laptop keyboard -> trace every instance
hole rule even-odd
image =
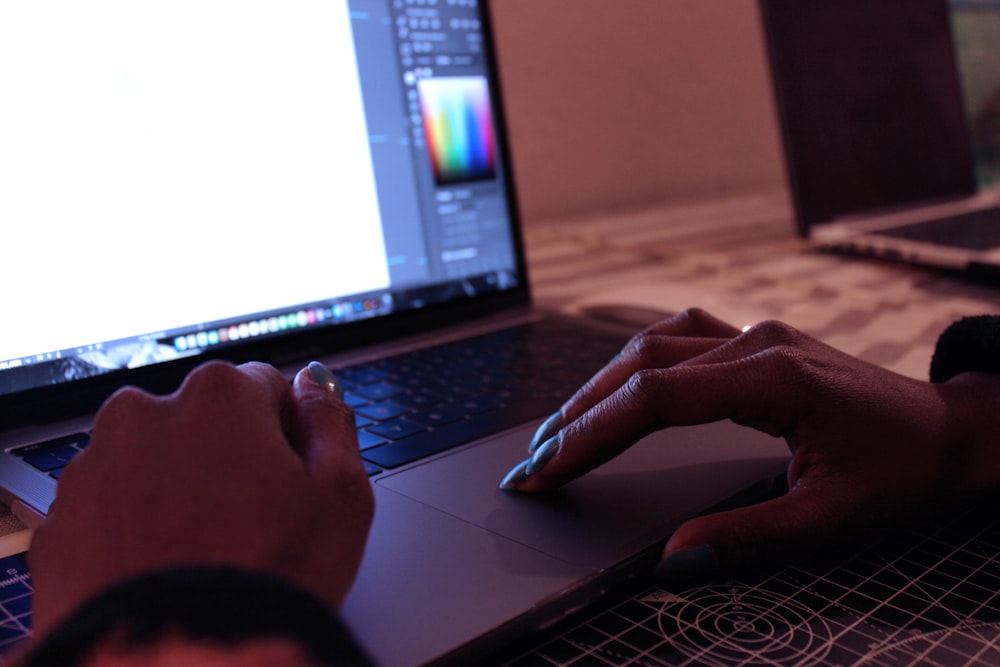
[[[369,472],[397,467],[552,413],[597,370],[620,350],[624,341],[615,335],[593,339],[564,322],[543,321],[416,351],[361,365],[335,371],[345,385],[345,400],[355,409],[362,457],[370,467]]]
[[[20,457],[27,463],[41,471],[47,473],[54,478],[58,479],[63,469],[74,456],[89,445],[90,437],[89,433],[77,433],[45,442],[33,444],[13,450],[12,453]]]
[[[352,366],[333,369],[345,387],[345,401],[354,409],[361,452],[369,475],[377,474],[553,413],[564,401],[620,350],[625,341],[622,337],[581,330],[569,321],[545,320]],[[11,452],[57,480],[69,460],[89,444],[89,434],[81,433],[15,449]]]

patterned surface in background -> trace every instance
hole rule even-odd
[[[756,196],[724,202],[585,219],[534,221],[526,229],[529,262],[536,299],[545,307],[578,310],[581,304],[624,302],[673,311],[689,306],[700,306],[738,325],[769,318],[785,321],[839,349],[906,375],[926,380],[933,346],[941,331],[961,316],[1000,312],[1000,284],[979,283],[951,273],[898,263],[817,252],[796,236],[785,196]]]

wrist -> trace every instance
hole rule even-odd
[[[965,372],[954,377],[941,385],[941,391],[946,397],[948,420],[950,450],[948,454],[957,470],[955,490],[961,495],[975,495],[1000,493],[1000,374]]]

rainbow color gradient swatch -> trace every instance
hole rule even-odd
[[[495,136],[487,80],[483,77],[443,77],[420,80],[418,84],[422,117],[429,152],[437,185],[444,185],[495,178],[496,172]]]

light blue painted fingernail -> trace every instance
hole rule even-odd
[[[654,572],[655,577],[663,581],[685,581],[708,578],[718,572],[718,562],[714,552],[709,546],[698,546],[687,548],[675,552],[659,563]]]
[[[550,438],[537,448],[528,463],[526,470],[527,475],[532,475],[537,473],[545,467],[559,451],[561,447],[559,435]]]
[[[342,400],[344,397],[344,390],[342,385],[335,375],[324,364],[314,361],[308,364],[308,370],[313,381],[330,391],[337,394]]]
[[[540,426],[534,435],[528,447],[528,452],[532,454],[544,443],[556,435],[561,428],[563,423],[563,419],[561,411],[559,411],[547,418]]]
[[[528,477],[526,469],[531,459],[521,462],[510,471],[505,477],[500,484],[500,488],[504,490],[516,490]]]

